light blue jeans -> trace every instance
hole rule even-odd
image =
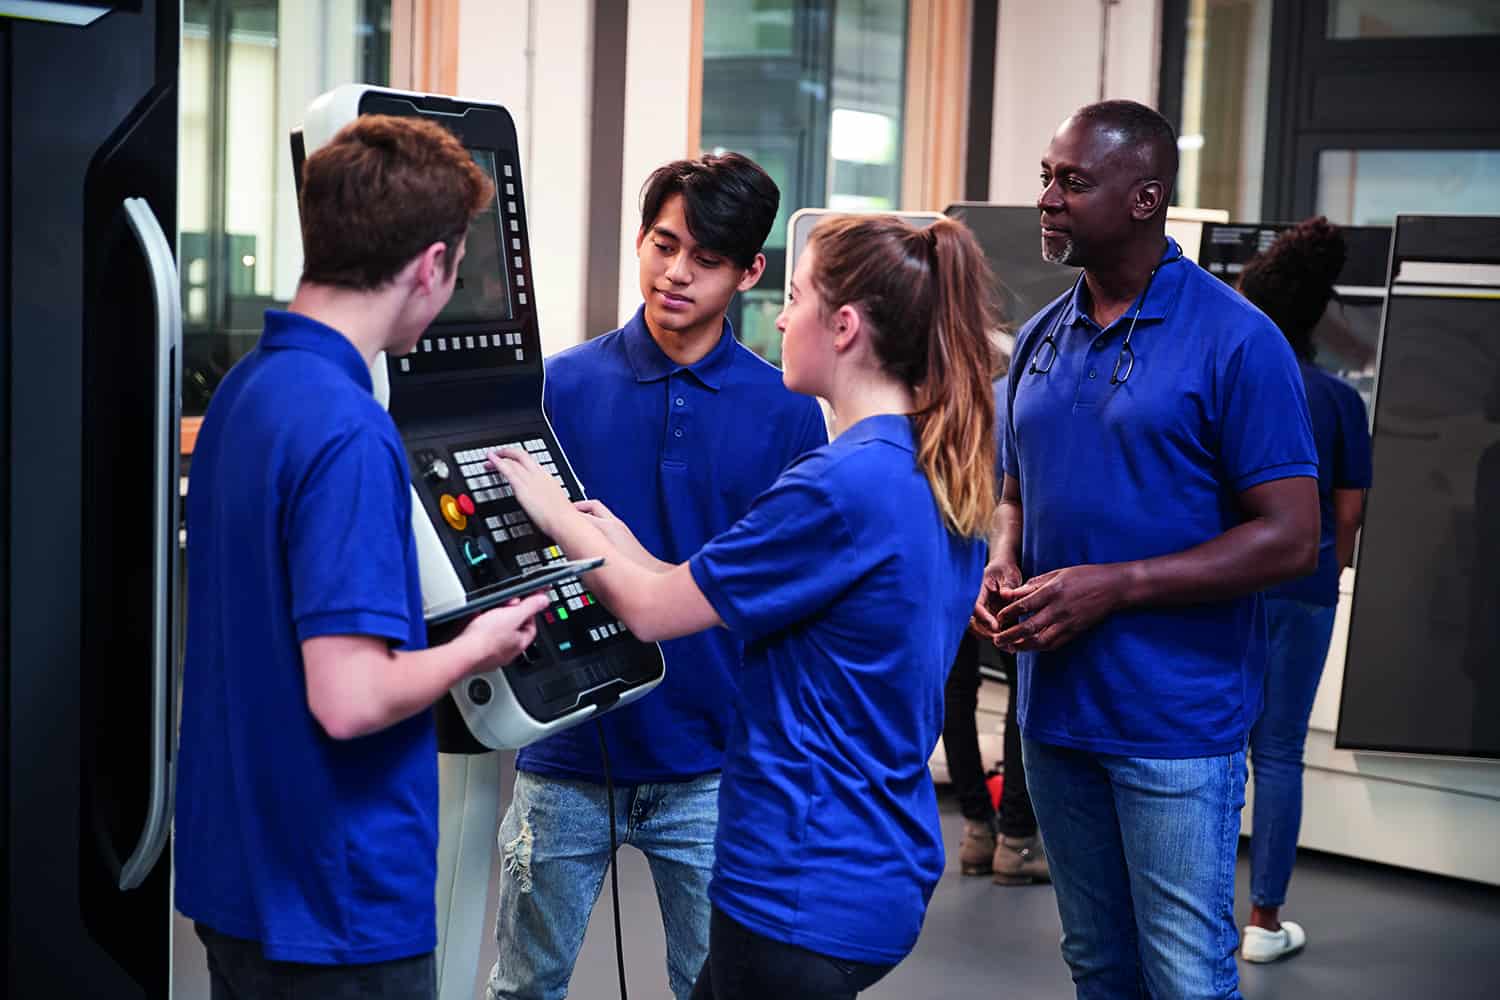
[[[567,995],[569,980],[610,863],[609,824],[605,786],[589,782],[563,780],[518,772],[513,795],[498,835],[502,859],[496,928],[498,956],[486,989],[487,1000],[559,1000]],[[649,860],[665,930],[669,986],[677,1000],[688,1000],[707,953],[711,910],[707,892],[713,864],[719,777],[717,773],[680,783],[661,783],[615,788],[614,812],[619,843],[635,845]]]
[[[1027,780],[1050,865],[1063,930],[1062,949],[1080,1000],[1240,1000],[1234,953],[1239,942],[1233,910],[1236,851],[1245,782],[1245,753],[1189,759],[1151,759],[1103,755],[1044,744],[1022,737]]]
[[[1283,906],[1295,861],[1302,809],[1303,758],[1310,715],[1325,663],[1337,608],[1272,597],[1265,601],[1268,624],[1269,654],[1262,713],[1250,734],[1250,761],[1254,774],[1255,797],[1252,823],[1250,896],[1256,907]]]

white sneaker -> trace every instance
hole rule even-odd
[[[1306,945],[1306,934],[1299,924],[1289,921],[1281,921],[1281,930],[1274,932],[1255,926],[1246,926],[1239,955],[1247,961],[1257,963],[1267,963],[1294,954]]]

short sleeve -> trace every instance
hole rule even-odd
[[[829,465],[817,457],[794,464],[759,498],[736,524],[710,541],[690,561],[690,571],[703,594],[729,628],[742,639],[751,641],[818,615],[863,575],[874,557],[868,547],[856,548],[850,526],[820,471]]]
[[[1373,478],[1371,438],[1368,429],[1368,419],[1362,398],[1350,387],[1340,384],[1338,388],[1340,422],[1339,435],[1339,449],[1334,470],[1333,485],[1335,489],[1362,489],[1371,487]]]
[[[1293,477],[1318,477],[1318,460],[1303,377],[1291,349],[1279,332],[1267,322],[1265,330],[1248,330],[1229,354],[1221,379],[1220,430],[1221,460],[1227,480],[1237,494],[1266,482]]]
[[[405,644],[411,635],[406,554],[411,529],[408,472],[396,448],[373,427],[356,427],[329,440],[314,457],[290,501],[286,530],[288,569],[291,581],[293,615],[299,640],[325,635],[370,635]]]

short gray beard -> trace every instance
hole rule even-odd
[[[1076,252],[1076,245],[1072,239],[1068,238],[1062,244],[1061,248],[1049,251],[1045,242],[1043,243],[1042,252],[1043,259],[1052,263],[1068,265],[1073,263]]]

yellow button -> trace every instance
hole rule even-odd
[[[451,527],[459,531],[464,530],[467,525],[467,518],[460,509],[457,500],[452,495],[444,494],[439,497],[439,507],[444,518]]]

